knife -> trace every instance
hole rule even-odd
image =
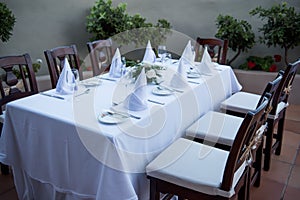
[[[66,98],[59,96],[55,95],[42,92],[39,94],[46,96],[55,98],[63,100]]]

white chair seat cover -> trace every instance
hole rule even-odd
[[[198,143],[184,138],[179,138],[152,161],[146,168],[147,175],[184,187],[200,192],[211,195],[218,195],[226,197],[232,197],[235,193],[234,188],[242,175],[246,166],[245,162],[235,173],[233,183],[230,191],[225,191],[220,189],[222,179],[229,152]]]
[[[237,92],[221,103],[221,110],[225,111],[226,110],[230,110],[236,112],[242,113],[246,113],[249,111],[253,111],[255,110],[261,96],[259,95],[246,92]]]
[[[205,141],[213,142],[217,142],[224,145],[231,146],[232,146],[234,140],[241,124],[243,120],[243,118],[230,115],[222,113],[211,111],[209,111],[209,112],[192,124],[186,131],[186,135],[189,139],[191,138],[195,138],[204,139],[204,143],[205,145]]]
[[[273,119],[277,119],[279,115],[279,113],[289,105],[289,104],[284,102],[280,102],[277,107],[275,116],[273,115],[268,115],[268,118]]]

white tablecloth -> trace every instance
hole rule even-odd
[[[112,101],[119,101],[122,93],[126,93],[126,86],[121,82],[116,82],[105,80],[98,87],[91,87],[89,93],[77,97],[69,96],[62,100],[38,94],[30,97],[15,101],[7,105],[5,122],[0,140],[0,161],[13,166],[16,188],[20,199],[95,199],[114,200],[149,199],[149,184],[145,174],[145,166],[164,149],[176,139],[182,136],[185,129],[197,119],[208,111],[219,109],[220,102],[241,88],[231,68],[227,66],[221,66],[223,71],[215,71],[214,76],[202,76],[202,78],[192,80],[201,84],[189,83],[189,87],[185,89],[184,93],[175,93],[169,96],[158,96],[151,93],[155,85],[147,85],[148,99],[164,102],[164,106],[149,102],[147,110],[129,113],[142,117],[140,120],[132,119],[117,125],[99,123],[97,118],[103,109],[109,109],[112,105]],[[80,85],[80,90],[85,89]]]

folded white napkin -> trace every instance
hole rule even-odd
[[[152,48],[150,41],[148,41],[144,55],[143,60],[143,62],[154,63],[155,63],[156,59],[156,57],[155,53]]]
[[[117,48],[114,55],[112,59],[112,62],[110,67],[109,74],[110,77],[119,78],[122,76],[123,64],[121,59],[121,55],[119,49],[120,48]]]
[[[195,54],[192,48],[191,41],[189,40],[182,54],[181,58],[183,63],[187,66],[187,65],[191,68],[193,68],[194,64]]]
[[[74,91],[76,86],[75,79],[68,61],[66,57],[63,62],[63,69],[59,77],[56,87],[56,92],[60,94],[72,94]]]
[[[134,88],[134,91],[130,94],[128,95],[124,101],[124,105],[126,109],[130,110],[135,111],[143,110],[147,108],[147,100],[146,89],[147,81],[145,71],[144,67],[136,81]]]
[[[212,73],[213,69],[215,65],[211,60],[211,58],[208,52],[207,47],[205,47],[202,58],[201,63],[198,65],[197,66],[198,71],[201,73]]]
[[[187,86],[187,67],[184,63],[182,58],[181,60],[180,58],[178,66],[177,73],[174,74],[171,80],[170,85],[171,86],[175,88],[183,88]]]

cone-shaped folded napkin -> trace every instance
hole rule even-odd
[[[112,59],[112,62],[110,67],[109,74],[110,77],[119,78],[122,76],[123,64],[121,59],[121,55],[119,49],[120,48],[117,48],[114,55]]]
[[[60,94],[71,94],[74,92],[76,84],[75,82],[75,78],[72,72],[71,68],[67,59],[66,57],[63,62],[63,69],[59,77],[56,87],[56,92]]]
[[[177,68],[177,73],[174,74],[171,80],[170,85],[171,86],[175,88],[183,88],[187,86],[187,67],[184,63],[182,59],[179,60],[178,70]]]
[[[135,85],[134,90],[131,94],[128,95],[124,101],[124,106],[129,110],[136,111],[143,110],[147,108],[147,98],[146,89],[147,81],[144,67],[136,81]]]
[[[190,65],[187,67],[193,68],[194,64],[195,55],[193,50],[192,49],[191,41],[189,40],[182,54],[181,59],[183,63],[185,66]]]
[[[148,41],[146,49],[144,54],[143,61],[143,62],[154,63],[155,63],[156,59],[156,57],[155,53],[152,48],[150,41]]]
[[[201,73],[212,73],[213,67],[214,69],[214,64],[211,60],[211,58],[208,52],[207,47],[205,47],[202,58],[201,63],[198,65],[197,66],[198,71]]]

